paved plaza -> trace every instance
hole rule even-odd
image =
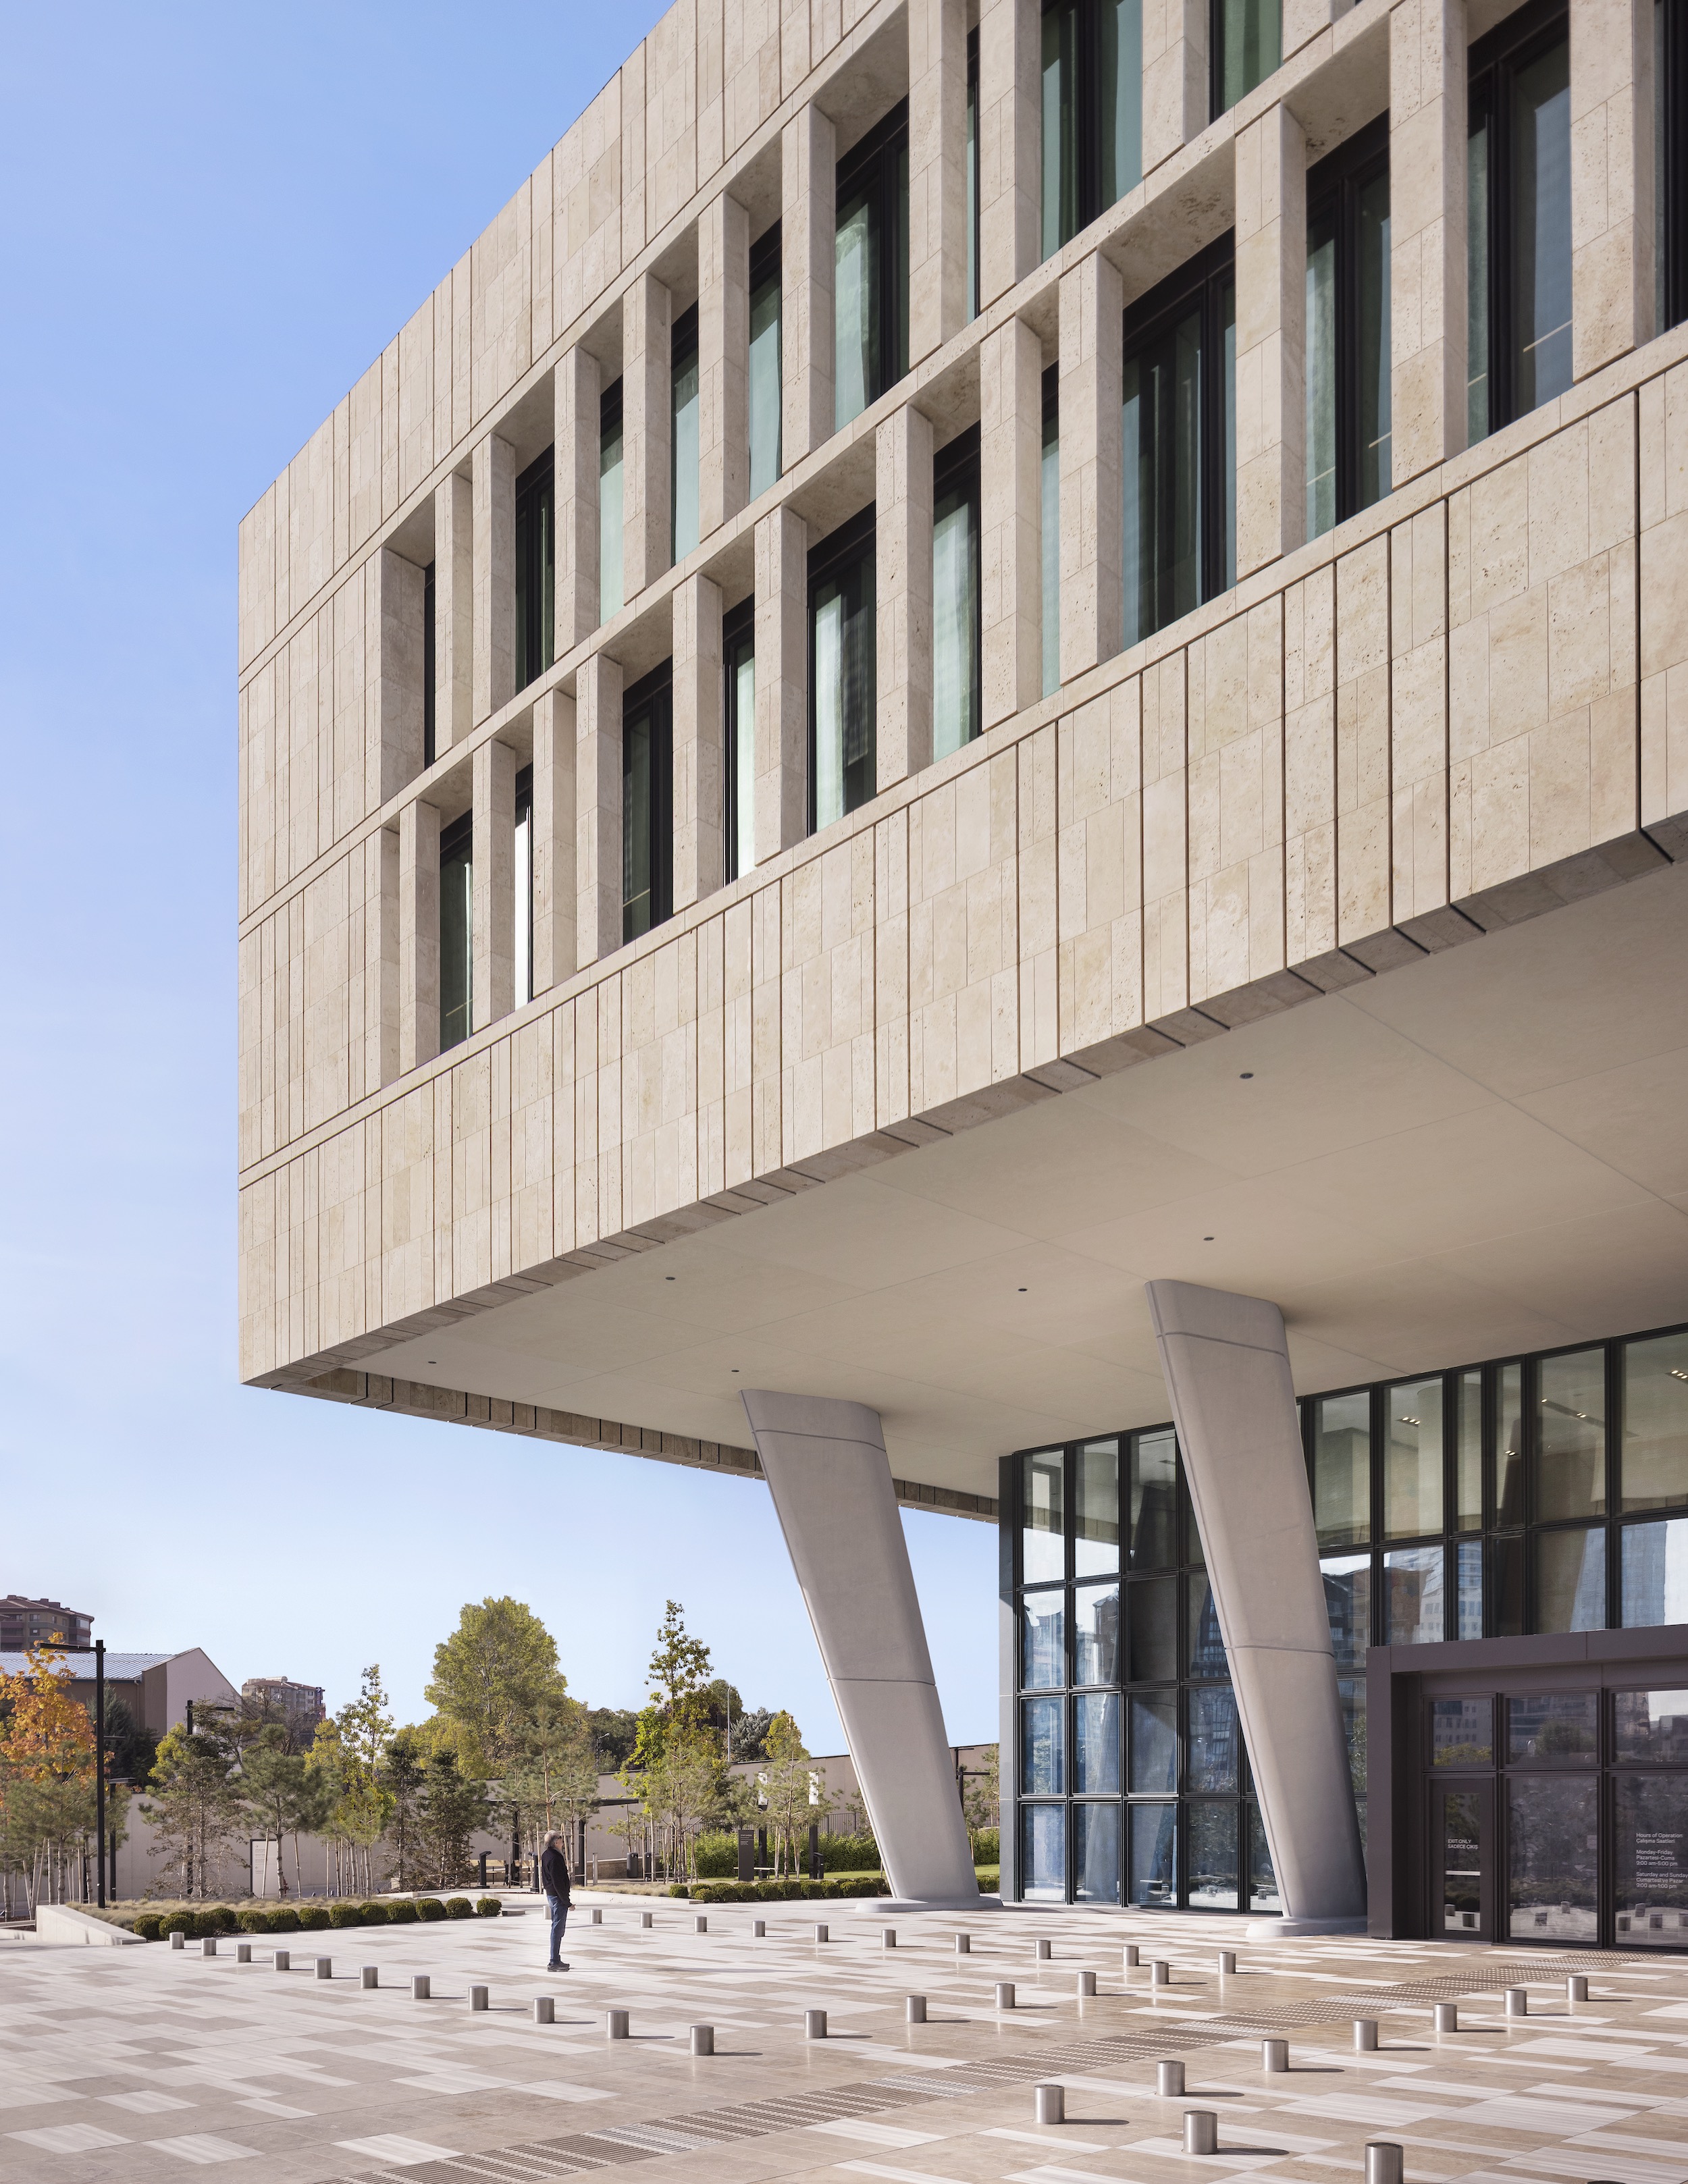
[[[539,1907],[500,1921],[293,1936],[286,1973],[264,1936],[244,1966],[226,1937],[213,1957],[159,1944],[115,1949],[8,1942],[0,1953],[0,2178],[53,2184],[179,2177],[187,2168],[256,2159],[262,2179],[532,2180],[641,2165],[668,2180],[877,2177],[922,2184],[1181,2184],[1258,2170],[1304,2184],[1359,2176],[1368,2138],[1401,2143],[1408,2180],[1477,2184],[1683,2184],[1688,2178],[1688,1959],[1339,1939],[1247,1944],[1242,1919],[1007,1911],[972,1919],[969,1953],[957,1953],[955,1917],[904,1916],[887,1947],[881,1919],[838,1904],[713,1908],[703,1935],[685,1904],[622,1897],[575,1908],[566,1975],[546,1975]],[[1218,2154],[1184,2155],[1183,2115],[1191,2107],[1217,2112]],[[1064,2125],[1035,2125],[1033,2086],[1058,2080],[1066,2088]],[[1186,2097],[1157,2098],[1155,2064],[1184,2060]],[[1289,2072],[1262,2070],[1262,2037],[1288,2038]],[[1351,2020],[1379,2020],[1378,2052],[1355,2052]],[[715,2055],[692,2056],[689,2026],[714,2025]],[[1436,2033],[1435,2005],[1457,2003],[1458,2031]],[[805,2011],[827,2012],[827,2039],[805,2039]],[[1528,2015],[1507,2016],[1504,1990],[1527,1988]],[[1586,1975],[1590,1999],[1568,2002],[1567,1975]],[[610,2010],[629,2014],[626,2040],[605,2036]],[[556,2022],[536,2023],[532,2002],[553,1995]],[[926,2022],[908,2022],[907,1996],[925,1997]],[[1013,2009],[996,2008],[996,1982],[1013,1982]],[[430,1975],[432,1998],[412,1998],[415,1974]],[[1169,1964],[1169,1983],[1153,1987],[1152,1958]],[[1235,1949],[1236,1972],[1221,1976],[1219,1950]]]

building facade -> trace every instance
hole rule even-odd
[[[1489,1919],[1534,1917],[1552,1864],[1524,1851],[1551,1769],[1507,1741],[1540,1693],[1506,1680],[1579,1645],[1595,1709],[1596,1924],[1636,1916],[1621,1819],[1677,1733],[1648,1727],[1639,1761],[1616,1661],[1646,1662],[1646,1721],[1672,1722],[1674,1507],[1688,1460],[1672,1368],[1645,1367],[1656,1451],[1632,1501],[1631,1379],[1687,1317],[1688,18],[1684,0],[682,0],[663,20],[247,516],[240,538],[242,1373],[254,1384],[768,1479],[899,1892],[933,1902],[967,1886],[932,1680],[895,1504],[1003,1521],[1004,1889],[1008,1895],[1430,1921],[1468,1836]],[[1490,1707],[1490,1757],[1434,1825],[1437,1707]],[[1360,1740],[1388,1699],[1387,1825]],[[1680,1893],[1664,1844],[1646,1890]]]
[[[316,1724],[326,1717],[323,1687],[307,1685],[283,1677],[246,1679],[241,1687],[241,1699],[252,1709],[284,1723],[300,1743],[309,1743]]]
[[[0,1598],[0,1651],[25,1652],[36,1645],[60,1645],[73,1651],[91,1648],[93,1617],[66,1607],[58,1602],[14,1594]]]

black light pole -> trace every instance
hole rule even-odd
[[[97,1814],[98,1844],[97,1904],[103,1909],[107,1904],[106,1868],[106,1730],[104,1641],[101,1639],[95,1641],[97,1793]]]

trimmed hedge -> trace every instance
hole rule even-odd
[[[238,1932],[252,1936],[440,1920],[447,1917],[499,1916],[504,1908],[499,1899],[488,1897],[476,1905],[462,1897],[446,1903],[434,1897],[379,1901],[230,1905],[181,1906],[167,1912],[141,1911],[130,1921],[130,1930],[143,1940],[160,1939],[178,1930],[190,1939]]]
[[[670,1892],[675,1897],[688,1897],[695,1903],[760,1903],[870,1897],[889,1893],[889,1884],[883,1873],[830,1877],[818,1881],[802,1877],[751,1883],[699,1883],[690,1887],[677,1885]]]
[[[382,1915],[388,1922],[395,1924],[415,1923],[420,1914],[417,1904],[409,1900],[399,1900],[388,1906],[381,1907]]]
[[[301,1930],[326,1930],[333,1923],[332,1913],[329,1907],[320,1904],[309,1904],[300,1908],[298,1914]]]
[[[453,1919],[464,1919],[474,1916],[474,1906],[466,1897],[457,1896],[445,1900],[444,1908],[445,1916]]]
[[[492,1918],[502,1917],[504,1905],[499,1898],[489,1896],[482,1896],[475,1904],[476,1914],[481,1917]]]
[[[416,1916],[421,1920],[431,1922],[443,1919],[448,1915],[445,1904],[438,1898],[424,1897],[417,1900],[414,1907]]]
[[[136,1916],[133,1923],[132,1930],[142,1939],[150,1941],[160,1938],[163,1928],[162,1914],[153,1913],[142,1913]]]

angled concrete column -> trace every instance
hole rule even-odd
[[[722,761],[721,593],[713,580],[698,574],[677,585],[673,600],[672,703],[672,905],[677,911],[722,885]]]
[[[602,372],[597,359],[578,346],[565,354],[554,372],[554,453],[555,489],[555,655],[560,659],[598,627],[599,616],[599,490]]]
[[[1579,380],[1652,337],[1656,310],[1655,208],[1654,0],[1573,0],[1569,14],[1574,372]]]
[[[569,979],[578,967],[576,932],[578,898],[576,881],[577,822],[575,783],[577,711],[576,700],[554,689],[538,699],[534,705],[532,813],[533,928],[532,939],[532,990],[536,996]]]
[[[582,663],[577,677],[575,780],[577,806],[577,942],[579,968],[586,968],[622,944],[622,671],[619,663],[599,653]]]
[[[832,122],[812,102],[787,122],[782,136],[782,330],[783,380],[782,464],[787,471],[833,434],[835,413],[834,287],[836,134]]]
[[[966,133],[967,24],[965,0],[911,0],[907,13],[909,46],[909,151],[910,170],[909,363],[913,365],[940,347],[966,323],[967,237]]]
[[[1464,0],[1401,0],[1390,14],[1390,97],[1391,389],[1391,457],[1394,484],[1401,486],[1465,448],[1468,426],[1468,321],[1466,209],[1468,111]]]
[[[623,597],[629,601],[670,566],[672,530],[671,488],[671,297],[666,287],[647,274],[636,280],[623,300]]]
[[[1306,526],[1305,432],[1305,344],[1306,259],[1306,137],[1287,105],[1279,103],[1240,131],[1235,146],[1236,225],[1235,265],[1236,559],[1238,577],[1251,573],[1302,543]]]
[[[1146,1284],[1148,1301],[1286,1921],[1363,1922],[1365,1879],[1313,1522],[1282,1314],[1270,1301],[1172,1281]]]
[[[1059,299],[1060,348],[1061,673],[1063,682],[1114,655],[1120,649],[1123,630],[1122,459],[1123,288],[1120,273],[1098,253],[1095,252],[1061,277]]]
[[[746,505],[749,488],[749,216],[744,206],[724,192],[706,208],[698,221],[699,411],[699,538],[706,538]]]
[[[984,0],[980,12],[978,152],[981,308],[1004,293],[1035,269],[1040,257],[1040,59],[1041,12],[1038,0]]]
[[[910,403],[884,419],[876,432],[876,788],[881,791],[931,764],[933,707],[933,432],[931,421]]]
[[[439,1050],[439,965],[440,814],[435,806],[419,800],[402,808],[398,832],[398,925],[399,928],[398,1067],[403,1074],[434,1058]]]
[[[473,488],[469,476],[453,473],[435,491],[435,657],[436,755],[442,755],[469,733],[473,723]]]
[[[514,850],[515,752],[494,739],[482,744],[474,754],[471,771],[473,842],[471,942],[474,1029],[478,1030],[510,1011],[515,1005]]]
[[[877,1412],[850,1401],[745,1390],[744,1405],[810,1617],[893,1892],[912,1904],[976,1905],[980,1901],[922,1618]]]
[[[474,720],[478,723],[510,700],[515,691],[515,449],[498,434],[489,434],[476,445],[472,456],[474,557]]]
[[[772,509],[755,526],[755,862],[761,863],[805,837],[807,832],[807,524],[787,504]]]
[[[981,347],[981,584],[983,725],[987,729],[1037,701],[1041,691],[1041,534],[1042,370],[1040,343],[1035,331],[1021,320],[1012,319],[986,337]]]

